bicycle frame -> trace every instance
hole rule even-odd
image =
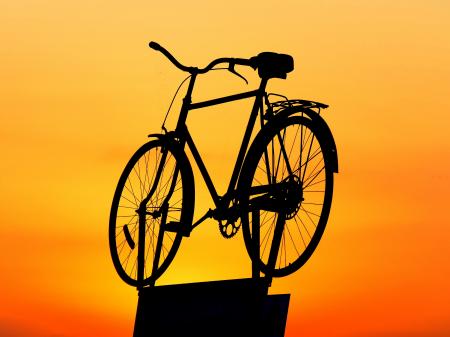
[[[197,74],[193,74],[190,80],[187,92],[184,98],[179,117],[175,131],[175,135],[180,141],[182,148],[186,143],[190,150],[197,166],[204,180],[218,212],[228,209],[233,198],[239,176],[248,148],[257,117],[259,112],[261,119],[261,125],[263,125],[263,99],[267,98],[265,90],[267,83],[267,79],[262,79],[258,89],[200,102],[192,103],[191,98]],[[243,99],[251,98],[255,97],[254,103],[250,115],[244,135],[226,193],[220,197],[211,178],[189,131],[186,125],[187,116],[189,111]],[[211,209],[206,215],[193,224],[191,229],[193,229],[207,218],[212,217]],[[215,214],[219,219],[221,214]]]
[[[141,146],[130,159],[121,175],[114,194],[109,221],[109,242],[113,262],[120,277],[127,283],[141,288],[155,283],[172,261],[183,237],[188,237],[194,228],[209,218],[218,221],[220,233],[226,238],[234,237],[241,226],[247,251],[252,261],[252,276],[258,279],[262,272],[270,283],[273,277],[281,277],[295,272],[310,258],[322,236],[329,215],[333,190],[333,175],[338,169],[336,146],[330,129],[319,114],[327,105],[318,102],[295,99],[291,100],[281,95],[282,100],[270,102],[266,88],[269,78],[284,78],[294,69],[293,59],[290,55],[264,52],[250,58],[217,58],[203,68],[183,66],[169,51],[152,41],[148,46],[160,52],[179,69],[190,74],[187,90],[182,102],[175,129],[167,131],[163,122],[162,133],[148,135],[156,138]],[[250,98],[253,103],[243,137],[226,189],[218,192],[186,124],[189,111],[236,101]],[[205,74],[211,70],[224,69],[246,80],[234,70],[235,66],[246,66],[258,71],[261,81],[256,89],[192,103],[192,95],[198,74]],[[194,160],[214,204],[203,216],[195,220],[195,184],[192,166]],[[256,124],[259,115],[260,125]]]
[[[250,91],[196,103],[192,103],[192,94],[197,74],[192,74],[186,95],[183,100],[183,102],[175,131],[167,134],[173,139],[177,139],[182,150],[186,144],[190,150],[210,193],[216,208],[215,210],[208,210],[205,215],[192,224],[185,224],[189,233],[197,226],[207,219],[213,217],[219,220],[227,219],[228,215],[224,212],[229,209],[230,203],[233,199],[239,177],[249,145],[253,129],[259,112],[261,119],[261,124],[263,127],[263,98],[268,99],[265,90],[267,83],[267,79],[262,79],[258,89]],[[219,196],[210,176],[193,140],[186,125],[187,116],[189,111],[202,108],[248,98],[255,97],[254,103],[230,181],[227,191],[223,197]],[[163,151],[162,157],[157,172],[153,186],[146,197],[141,202],[138,210],[139,218],[139,223],[138,268],[137,277],[141,282],[144,278],[144,262],[145,228],[146,204],[153,194],[160,176],[163,169],[167,152]],[[175,187],[179,168],[175,167],[174,179],[173,179],[167,195],[161,207],[162,223],[160,231],[165,227],[167,216],[167,202],[171,197]],[[157,254],[155,256],[153,268],[157,268],[162,242],[162,236],[159,232],[156,247]]]

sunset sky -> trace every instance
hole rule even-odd
[[[435,0],[421,1],[411,0],[225,1],[44,1],[2,1],[0,5],[0,250],[0,336],[29,337],[132,336],[138,291],[122,282],[114,270],[108,247],[108,217],[115,186],[127,161],[150,133],[158,132],[174,91],[185,75],[147,45],[153,39],[169,49],[179,60],[188,65],[203,66],[216,57],[250,57],[267,50],[293,55],[296,69],[284,80],[273,80],[267,89],[294,98],[313,99],[330,105],[323,115],[333,132],[338,150],[340,171],[335,177],[335,191],[330,217],[323,239],[309,262],[295,274],[273,282],[270,293],[291,293],[286,336],[331,337],[442,337],[450,335],[450,62],[450,1]],[[214,221],[207,221],[182,242],[176,259],[157,284],[180,283],[250,277],[250,265],[241,233],[229,241],[222,238]],[[232,105],[227,108],[198,110],[187,119],[191,132],[220,191],[225,188],[249,112],[248,104]],[[252,70],[241,69],[250,81],[250,86],[225,72],[215,72],[200,81],[193,100],[253,89],[259,78]],[[213,205],[201,181],[197,179],[196,216]],[[176,109],[168,119],[173,125]]]

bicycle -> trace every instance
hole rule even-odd
[[[249,59],[237,58],[217,58],[204,68],[190,67],[181,64],[172,54],[155,42],[150,42],[149,46],[167,57],[177,68],[190,74],[187,91],[183,101],[175,130],[167,131],[163,125],[163,133],[148,135],[152,139],[137,150],[126,166],[119,180],[112,203],[109,225],[109,242],[112,259],[119,276],[128,284],[139,287],[151,285],[162,275],[174,258],[183,237],[188,237],[193,229],[209,218],[217,219],[221,234],[227,238],[233,237],[242,226],[245,245],[252,262],[253,276],[259,276],[261,272],[269,278],[286,276],[299,269],[310,257],[321,239],[330,211],[333,189],[333,173],[339,172],[336,147],[331,131],[320,114],[321,110],[327,108],[326,104],[304,100],[289,100],[284,96],[266,93],[265,89],[269,78],[285,78],[294,69],[293,58],[289,55],[265,52]],[[226,193],[219,195],[187,127],[186,120],[189,111],[254,97],[254,103]],[[261,80],[258,89],[195,103],[191,99],[196,77],[213,70],[218,64],[227,65],[226,69],[245,80],[235,69],[236,65],[250,67],[257,71]],[[193,171],[185,150],[187,145],[216,206],[194,222],[195,189]],[[250,145],[252,133],[259,116],[260,128]],[[268,100],[272,96],[284,98],[272,103]]]

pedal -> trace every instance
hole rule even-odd
[[[171,232],[179,233],[183,236],[185,237],[189,237],[190,235],[191,230],[190,226],[187,225],[180,222],[173,221],[169,221],[171,222],[166,223],[164,227],[164,231]]]

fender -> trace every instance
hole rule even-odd
[[[175,141],[174,132],[172,131],[164,134],[160,133],[153,133],[148,135],[148,138],[156,138],[162,142],[162,143],[166,143],[169,142],[173,145],[175,145],[179,143]]]
[[[324,154],[329,158],[331,163],[332,171],[336,173],[338,172],[338,161],[337,150],[333,135],[329,127],[325,121],[317,112],[310,108],[301,105],[298,105],[285,108],[276,112],[275,116],[272,118],[275,120],[279,118],[286,118],[294,114],[301,113],[309,118],[314,125],[314,127],[318,129],[320,133],[324,135],[325,140],[324,149]]]
[[[163,134],[159,133],[153,133],[148,135],[149,138],[155,138],[161,142],[162,144],[166,144],[179,153],[180,156],[184,157],[183,160],[185,159],[185,165],[189,166],[188,168],[192,173],[192,167],[184,150],[184,145],[181,144],[178,138],[175,137],[175,131],[171,131]]]

